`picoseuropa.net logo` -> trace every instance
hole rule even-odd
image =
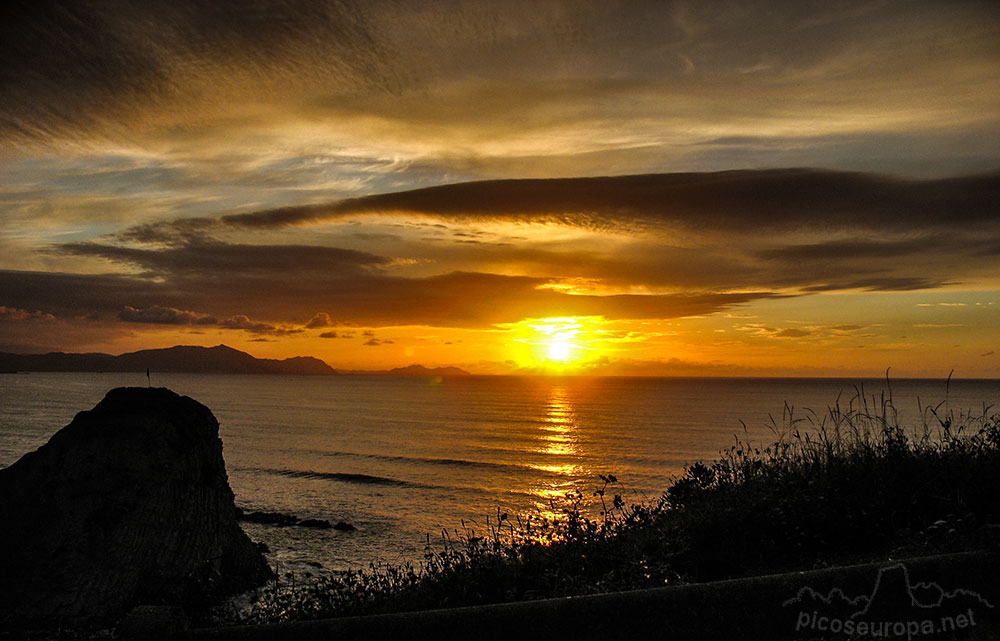
[[[906,566],[901,563],[880,569],[871,593],[850,598],[838,587],[823,595],[810,587],[803,587],[795,597],[787,600],[782,605],[787,608],[796,608],[795,631],[832,635],[852,636],[856,638],[907,639],[931,638],[940,634],[949,634],[976,627],[987,617],[993,615],[994,605],[979,593],[960,588],[947,591],[936,583],[912,583]]]

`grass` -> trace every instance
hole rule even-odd
[[[461,530],[445,534],[436,546],[429,540],[420,565],[372,565],[366,570],[303,581],[290,576],[211,612],[212,624],[258,623],[460,606],[665,586],[976,547],[980,526],[1000,520],[1000,419],[985,406],[980,414],[951,412],[945,403],[921,409],[920,425],[902,426],[890,393],[869,399],[861,388],[844,407],[839,400],[822,414],[807,410],[800,415],[787,405],[780,420],[772,419],[773,443],[761,448],[741,438],[715,462],[691,464],[654,504],[628,504],[615,490],[618,480],[611,474],[594,479],[602,510],[596,517],[586,516],[582,494],[568,495],[557,519],[514,517],[500,513],[488,521],[487,531]]]

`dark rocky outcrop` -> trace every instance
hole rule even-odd
[[[299,519],[297,516],[284,514],[259,511],[247,512],[243,512],[237,508],[237,518],[242,521],[261,524],[274,525],[281,527],[295,525],[299,523]]]
[[[330,529],[332,526],[330,522],[324,519],[306,519],[299,521],[298,526],[319,529]]]
[[[295,526],[319,529],[328,529],[332,528],[341,529],[347,524],[340,522],[334,527],[328,520],[311,518],[301,519],[294,515],[280,513],[259,511],[246,512],[238,507],[235,509],[236,519],[246,522],[284,527],[289,526]],[[354,526],[347,526],[354,530]]]
[[[5,525],[0,530],[0,628],[25,624],[90,625],[112,623],[137,604],[191,604],[256,587],[272,577],[265,560],[236,522],[233,497],[225,470],[217,421],[207,407],[164,388],[120,388],[111,390],[93,410],[81,412],[43,446],[0,472],[0,511]]]

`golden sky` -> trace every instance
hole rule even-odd
[[[44,2],[16,9],[0,29],[0,351],[125,351],[178,344],[229,345],[261,357],[318,356],[339,369],[379,369],[409,364],[456,365],[477,373],[529,372],[664,375],[879,376],[890,366],[895,376],[1000,377],[1000,13],[995,2],[312,2],[83,2],[65,6]]]

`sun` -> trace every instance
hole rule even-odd
[[[528,326],[535,332],[532,340],[540,350],[540,356],[544,355],[543,361],[560,367],[569,365],[582,355],[583,347],[581,337],[582,324],[575,318],[546,318]]]
[[[538,372],[558,374],[577,373],[586,369],[588,363],[601,357],[606,350],[602,339],[606,322],[603,317],[561,317],[527,318],[519,322],[506,325],[503,329],[511,332],[510,340],[507,344],[507,354],[515,363]]]
[[[553,361],[564,363],[570,361],[573,351],[573,347],[567,339],[556,339],[549,343],[547,347],[548,355]]]

